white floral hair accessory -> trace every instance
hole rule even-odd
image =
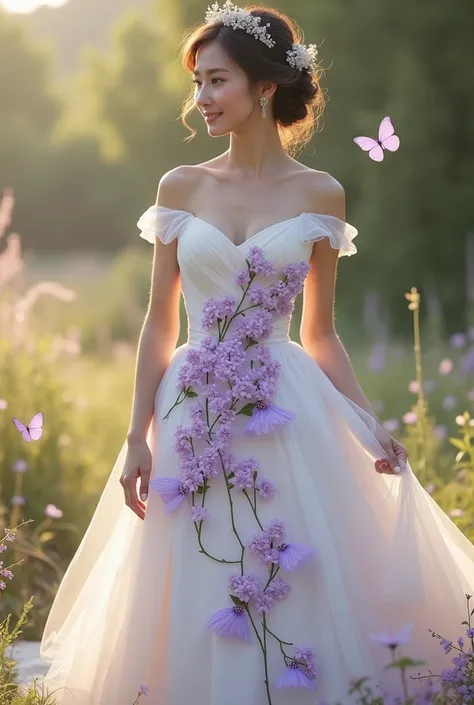
[[[231,2],[231,0],[226,0],[223,6],[220,8],[217,2],[208,7],[205,17],[205,21],[209,23],[215,23],[219,22],[226,26],[229,26],[235,29],[241,29],[252,35],[264,43],[271,49],[276,43],[266,29],[271,24],[261,25],[262,17],[253,15],[248,11],[239,7]],[[286,52],[286,60],[292,67],[299,70],[306,69],[311,72],[316,66],[316,58],[318,51],[315,44],[311,44],[307,46],[299,43],[293,43],[291,49]]]
[[[293,67],[299,70],[306,69],[310,72],[316,68],[316,59],[318,52],[317,46],[313,44],[306,45],[297,43],[292,43],[292,49],[286,52],[288,63]]]
[[[235,29],[242,29],[251,34],[263,42],[270,48],[274,46],[275,42],[265,28],[271,25],[268,23],[261,27],[261,17],[257,16],[253,16],[250,12],[233,4],[231,0],[227,0],[220,9],[217,2],[208,8],[205,17],[205,21],[211,23],[216,22],[220,22],[226,26],[230,26]]]

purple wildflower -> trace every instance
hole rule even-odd
[[[391,649],[394,649],[400,645],[406,644],[410,640],[413,627],[412,624],[407,625],[397,633],[391,633],[385,632],[378,634],[370,634],[369,637],[374,641],[383,646],[386,646]]]
[[[263,592],[256,596],[254,601],[255,607],[258,613],[261,614],[265,613],[269,611],[273,605],[274,600],[271,596],[264,592]]]
[[[469,638],[474,638],[474,628],[468,628],[466,631],[466,636]]]
[[[256,486],[258,490],[261,499],[272,499],[275,494],[275,488],[271,481],[264,477],[262,477],[257,480]]]
[[[267,434],[271,432],[275,426],[288,424],[295,419],[296,415],[294,412],[290,412],[273,404],[267,404],[261,401],[257,401],[254,407],[251,418],[245,428],[245,433],[249,435],[258,435]]]
[[[280,600],[285,598],[289,593],[291,588],[289,584],[284,581],[284,580],[277,576],[278,577],[273,578],[266,589],[266,594],[274,599]]]
[[[24,499],[26,498],[21,495],[14,495],[11,500],[11,504],[14,506],[22,506],[24,505],[26,500]]]
[[[192,520],[195,522],[199,522],[205,519],[209,514],[209,512],[207,508],[203,507],[198,507],[194,505],[192,507]]]
[[[262,249],[256,246],[252,246],[246,259],[247,263],[248,262],[251,272],[257,274],[261,274],[265,276],[269,276],[276,274],[276,270],[272,263],[266,260]]]
[[[5,582],[1,581],[0,582],[0,590],[5,590],[7,586]]]
[[[259,577],[253,574],[244,575],[232,574],[228,580],[228,585],[233,595],[237,597],[243,602],[249,602],[251,598],[255,597],[262,591],[262,586]]]
[[[149,484],[150,488],[156,490],[160,495],[165,505],[165,513],[168,514],[172,512],[180,505],[188,491],[182,484],[181,480],[174,478],[153,478]]]
[[[311,559],[315,552],[314,549],[303,544],[295,543],[285,543],[278,546],[279,556],[279,564],[284,570],[291,571],[296,568],[305,564]]]
[[[20,459],[16,461],[15,462],[13,466],[13,471],[17,473],[23,473],[27,471],[28,469],[28,464],[26,460]]]
[[[0,553],[2,553],[7,550],[8,547],[4,544],[2,544],[4,543],[0,544]]]
[[[316,686],[313,678],[309,676],[303,666],[301,666],[293,660],[290,665],[286,667],[285,671],[282,674],[276,684],[278,688],[299,688],[314,689]]]
[[[146,685],[142,684],[140,687],[139,694],[147,696],[149,692],[148,688]]]
[[[14,576],[12,572],[8,569],[2,569],[0,572],[0,574],[9,579],[10,580],[12,580]]]
[[[279,540],[283,539],[285,532],[284,522],[278,519],[272,519],[266,527],[265,531],[271,539]]]
[[[208,621],[208,626],[217,634],[224,637],[235,638],[241,639],[249,643],[251,642],[251,636],[248,618],[245,608],[241,605],[234,605],[233,607],[225,608],[218,611],[213,614]]]

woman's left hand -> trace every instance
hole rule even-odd
[[[378,441],[386,453],[386,457],[375,460],[375,468],[378,473],[385,474],[398,474],[407,470],[407,457],[408,453],[406,448],[398,441],[389,434],[382,424],[378,423],[375,434]]]

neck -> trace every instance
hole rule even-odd
[[[294,162],[284,151],[275,125],[268,117],[257,124],[253,123],[250,129],[240,128],[238,132],[231,132],[229,148],[224,154],[227,170],[247,180],[251,180],[268,176],[274,176],[288,168],[289,163]]]

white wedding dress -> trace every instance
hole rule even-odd
[[[144,522],[126,506],[119,481],[127,449],[124,442],[89,526],[61,584],[44,630],[40,656],[51,664],[44,683],[60,705],[132,705],[142,684],[149,692],[138,701],[151,705],[311,705],[324,699],[328,703],[349,703],[347,680],[365,675],[390,687],[393,674],[382,667],[391,660],[389,652],[368,636],[413,624],[413,633],[402,654],[428,662],[411,675],[437,673],[452,664],[428,630],[432,629],[453,640],[463,631],[466,592],[474,592],[474,547],[422,487],[410,468],[399,476],[377,474],[373,460],[385,456],[374,435],[374,419],[340,392],[303,348],[289,338],[290,313],[274,317],[272,334],[263,342],[280,367],[273,403],[295,418],[260,436],[243,433],[250,416],[237,416],[225,451],[234,453],[238,462],[251,457],[275,488],[274,498],[258,499],[258,515],[264,527],[276,517],[285,523],[285,541],[314,549],[314,555],[291,571],[280,566],[279,575],[291,589],[285,599],[276,599],[266,615],[266,626],[282,641],[314,650],[315,688],[278,687],[287,664],[300,676],[302,667],[291,661],[295,648],[285,644],[286,663],[278,641],[268,632],[265,646],[268,689],[265,684],[264,652],[250,624],[251,642],[219,635],[207,622],[214,613],[234,606],[227,580],[240,566],[221,564],[199,550],[196,525],[191,518],[191,493],[169,514],[158,491],[151,488]],[[148,438],[153,455],[153,478],[180,478],[180,467],[174,432],[190,423],[188,407],[196,398],[187,398],[165,417],[180,393],[179,372],[190,352],[212,333],[201,324],[205,300],[232,296],[238,301],[243,291],[234,277],[256,245],[279,272],[289,264],[309,261],[314,241],[327,237],[340,256],[354,254],[356,229],[332,216],[306,213],[269,226],[237,246],[220,229],[186,211],[151,206],[138,221],[142,237],[152,242],[157,236],[166,244],[178,237],[177,250],[188,320],[188,342],[177,348],[156,393],[154,422]],[[228,489],[222,474],[211,479],[201,537],[205,551],[218,558],[239,559],[239,544],[230,521],[229,496],[233,497],[234,524],[245,547],[245,572],[266,578],[268,569],[246,545],[259,530],[251,503],[240,489]],[[249,607],[258,632],[263,637],[261,613]],[[245,609],[232,613],[247,620]]]

